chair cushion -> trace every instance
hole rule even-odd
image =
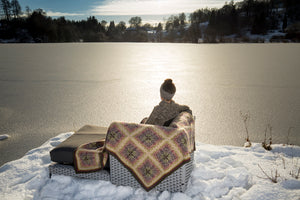
[[[51,161],[63,164],[73,164],[74,162],[74,152],[79,146],[83,144],[97,141],[106,138],[107,129],[106,127],[102,127],[90,125],[85,125],[68,138],[53,149],[50,152]]]

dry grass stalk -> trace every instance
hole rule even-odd
[[[249,125],[250,116],[249,112],[248,112],[244,114],[240,111],[240,115],[244,123],[245,128],[246,132],[246,142],[249,144],[245,147],[251,147],[252,144],[251,143],[249,138],[248,123]]]
[[[289,138],[291,130],[295,127],[289,127],[287,137],[287,145],[291,145],[289,143]]]
[[[294,177],[297,179],[299,179],[300,173],[300,166],[298,169],[297,175],[296,173]]]
[[[264,140],[262,143],[262,147],[267,150],[269,151],[272,150],[272,146],[271,148],[272,142],[272,127],[269,123],[266,127],[265,131],[265,135]],[[266,140],[268,139],[266,139],[267,137],[267,133],[269,129],[270,136],[269,141],[269,145]]]
[[[299,163],[299,159],[296,159],[296,162],[294,162],[294,158],[293,157],[292,163],[294,167],[290,172],[290,175],[296,179],[299,179],[300,177],[300,168],[298,164]]]
[[[282,160],[284,169],[286,169],[286,163],[284,157],[282,157]]]
[[[280,176],[277,169],[276,168],[275,173],[274,175],[272,170],[271,173],[271,175],[268,175],[258,163],[258,165],[259,167],[264,174],[267,178],[268,179],[272,181],[273,183],[277,183],[278,181],[278,179]]]

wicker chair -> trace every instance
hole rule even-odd
[[[195,140],[194,117],[188,113],[182,113],[171,123],[169,127],[165,127],[153,125],[127,123],[121,122],[112,123],[108,129],[106,141],[106,148],[109,153],[111,183],[118,185],[129,186],[137,188],[142,187],[147,191],[152,190],[176,192],[182,192],[186,190],[187,186],[193,167],[195,144]],[[164,169],[163,165],[157,164],[159,160],[156,156],[166,146],[170,147],[170,151],[175,154],[179,152],[177,144],[168,145],[173,142],[177,135],[187,136],[179,139],[184,141],[183,147],[184,145],[187,151],[184,158],[184,162],[180,162],[177,167],[171,170],[167,167],[168,172],[161,177],[163,178],[158,177],[153,184],[146,185],[143,181],[143,176],[139,169],[148,159],[154,162],[159,169]],[[145,134],[153,135],[157,138],[160,138],[158,146],[153,145],[152,147],[147,149],[145,142],[141,144],[139,143],[145,139]],[[139,161],[133,160],[131,164],[127,154],[126,155],[128,149],[135,150],[134,154],[139,158],[138,151],[143,153]],[[167,137],[160,137],[164,134]]]
[[[165,177],[157,184],[151,190],[175,192],[184,192],[187,188],[188,183],[191,173],[193,169],[193,165],[195,145],[195,134],[194,123],[195,117],[190,116],[186,113],[182,113],[166,129],[171,130],[177,130],[186,132],[189,139],[185,141],[189,147],[189,155],[190,159],[169,174]],[[95,179],[100,180],[110,181],[116,185],[128,186],[136,188],[143,188],[141,184],[130,170],[114,155],[110,153],[109,158],[110,170],[101,170],[96,172],[84,173],[76,173],[74,167],[75,166],[54,162],[49,165],[49,173],[50,177],[55,174],[58,175],[62,175],[71,176],[79,178]],[[91,134],[94,135],[97,131],[99,134],[103,134],[103,128],[97,127],[93,127],[94,132]],[[60,146],[60,148],[65,149],[64,143],[65,143],[69,146],[70,145],[67,138]],[[149,125],[140,124],[136,124],[136,126],[149,126]],[[160,131],[163,127],[158,127]],[[57,151],[57,148],[51,153]],[[86,128],[91,129],[91,126]],[[108,128],[108,135],[110,131]]]

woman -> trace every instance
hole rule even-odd
[[[169,125],[176,116],[182,112],[188,112],[192,115],[192,112],[188,106],[184,105],[180,105],[176,103],[172,99],[175,94],[176,90],[176,88],[172,80],[173,79],[166,79],[162,85],[161,84],[160,91],[161,101],[159,105],[155,106],[151,114],[145,123],[148,124],[165,126],[169,126]]]

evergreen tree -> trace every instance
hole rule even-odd
[[[283,33],[287,27],[287,14],[285,14],[283,21],[282,28]]]
[[[116,35],[117,31],[114,21],[111,21],[107,31],[107,35],[111,41],[114,41],[116,39],[117,33]]]
[[[148,24],[142,24],[142,20],[139,16],[133,17],[129,20],[131,29],[127,29],[125,22],[120,22],[117,26],[113,21],[108,24],[104,20],[100,22],[94,17],[90,17],[85,20],[77,21],[71,21],[64,17],[52,19],[51,17],[47,17],[45,12],[41,9],[36,9],[33,13],[27,5],[26,10],[27,18],[20,18],[21,12],[21,8],[18,0],[0,0],[0,21],[1,25],[0,38],[5,39],[15,38],[21,41],[31,41],[33,40],[41,42],[75,42],[79,41],[92,42],[112,41],[143,42],[150,40],[157,41],[180,42],[186,41],[189,42],[197,42],[199,38],[203,38],[205,42],[209,42],[230,41],[221,39],[225,36],[235,34],[237,41],[251,41],[242,35],[250,30],[252,34],[264,34],[271,29],[280,29],[287,31],[286,35],[281,37],[295,41],[299,41],[299,29],[297,23],[300,19],[300,0],[245,0],[234,3],[232,0],[221,8],[217,9],[200,9],[190,14],[189,18],[190,24],[187,28],[185,13],[182,13],[176,16],[173,15],[168,18],[165,24],[166,34],[162,33],[163,27],[160,22],[155,28]],[[156,35],[149,35],[146,30],[156,30]],[[283,14],[279,8],[285,8],[285,14]],[[11,20],[12,16],[17,19]]]
[[[163,29],[162,25],[163,24],[159,23],[156,29],[158,31],[156,32],[161,32]]]
[[[181,13],[180,15],[179,13],[179,21],[181,26],[185,26],[186,22],[186,17],[185,13]]]
[[[157,40],[159,43],[162,39],[162,33],[163,27],[161,23],[159,23],[155,29],[156,29],[156,34]]]
[[[126,23],[124,21],[120,21],[118,25],[116,27],[119,33],[120,32],[123,34],[126,30]]]
[[[118,25],[116,27],[117,40],[120,41],[124,41],[124,35],[126,31],[126,23],[124,21],[120,21]]]
[[[189,26],[188,31],[186,36],[186,40],[189,42],[198,43],[198,39],[202,38],[202,36],[200,26],[198,23],[193,23]]]

